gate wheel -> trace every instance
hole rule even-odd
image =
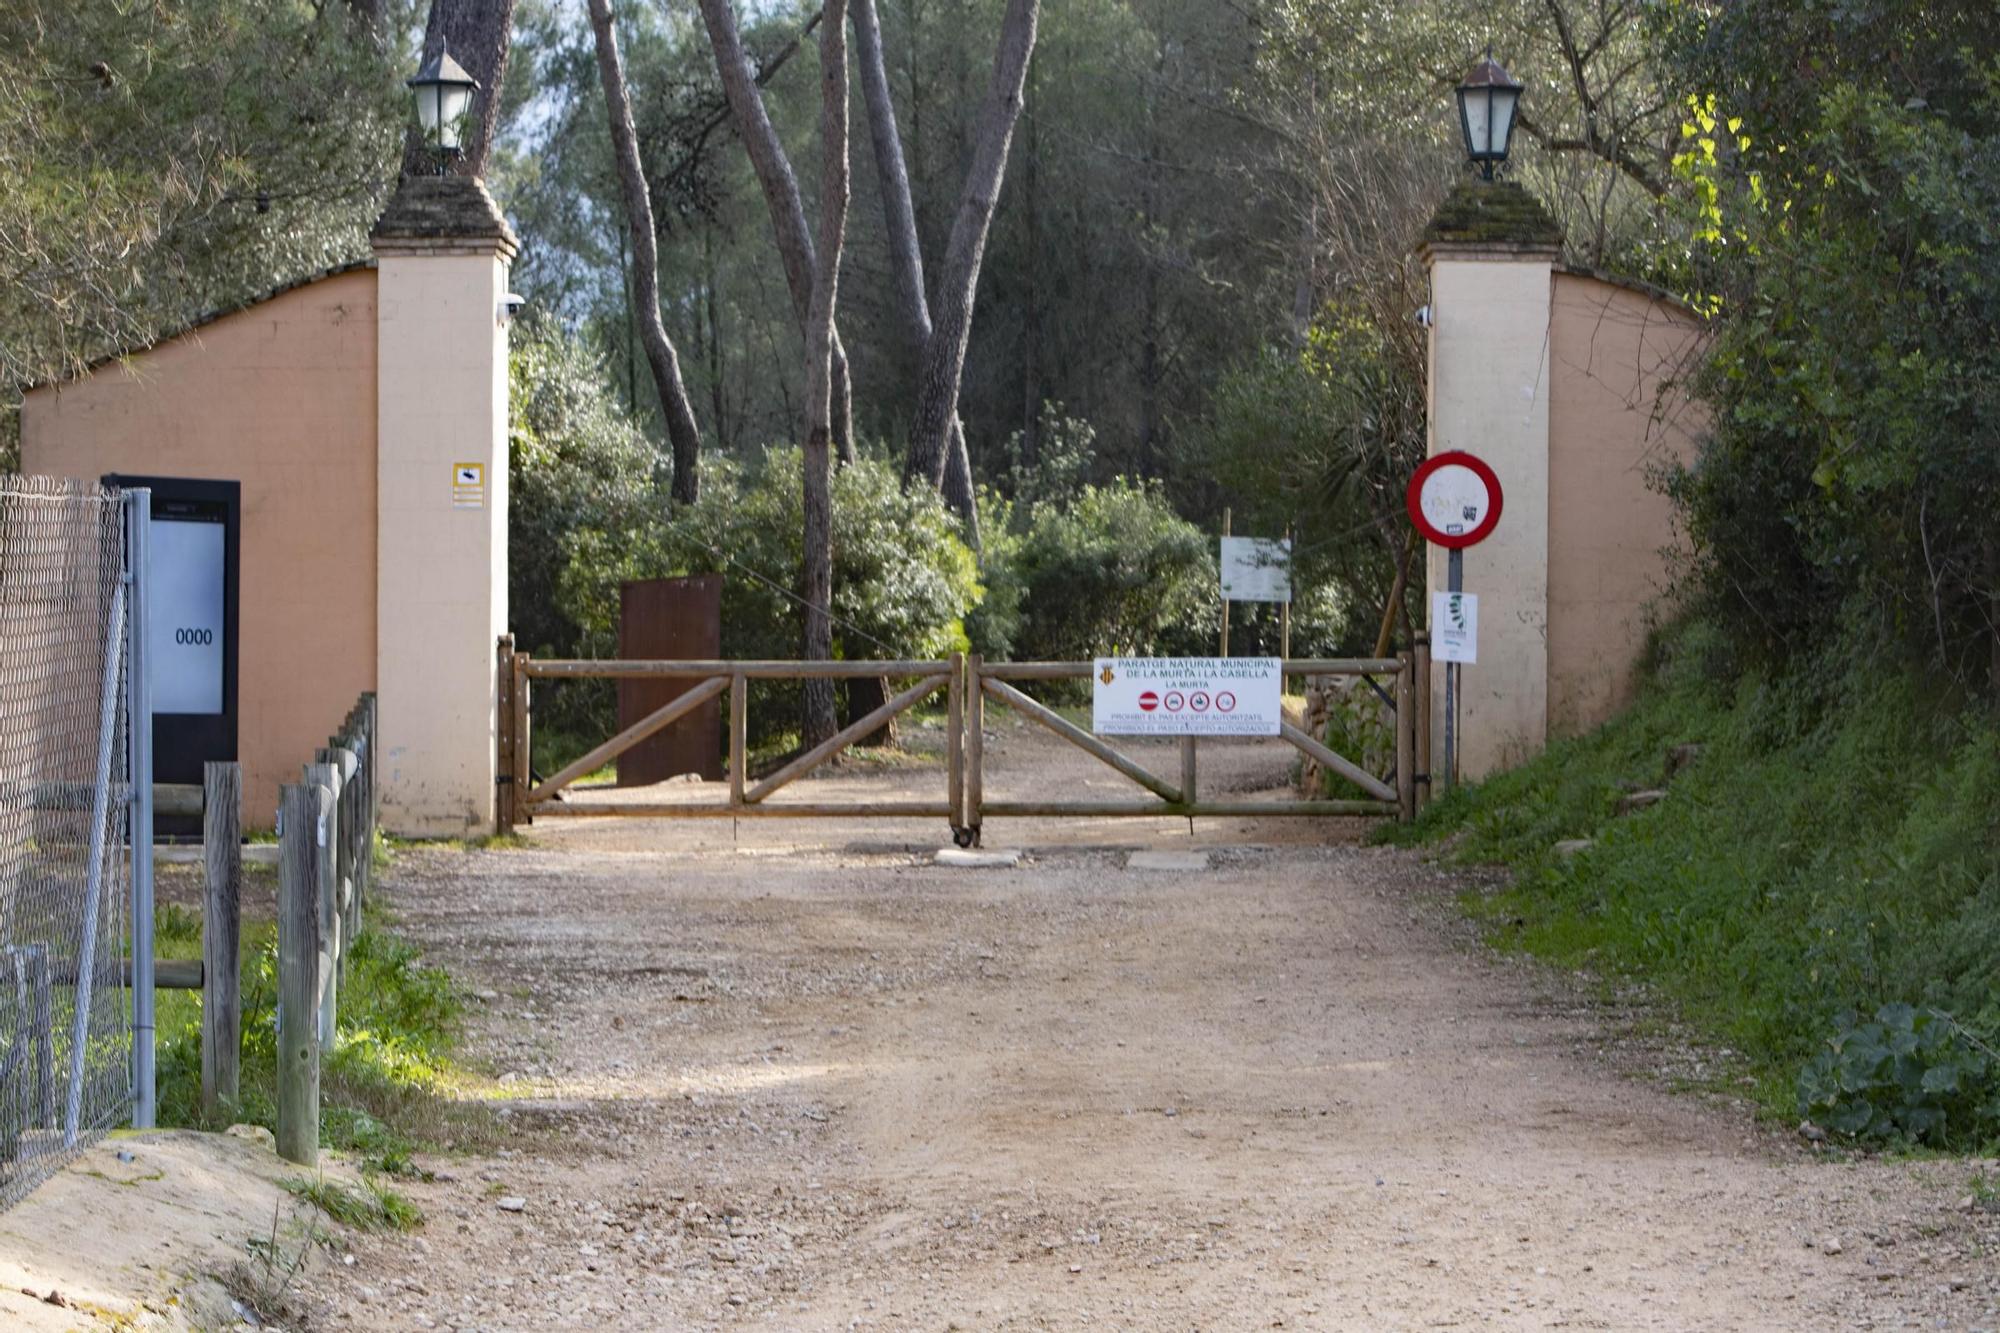
[[[962,849],[972,847],[978,843],[978,829],[970,827],[953,826],[953,838],[956,846]]]

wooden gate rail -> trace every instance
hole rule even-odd
[[[964,659],[883,661],[539,660],[514,651],[510,637],[500,640],[500,790],[497,804],[500,829],[505,833],[540,816],[657,816],[677,818],[816,817],[850,814],[945,818],[957,824],[962,784]],[[768,802],[768,798],[942,689],[948,692],[947,751],[948,791],[941,800],[850,804]],[[729,793],[723,803],[596,802],[581,804],[560,802],[562,790],[726,691],[729,695]],[[536,679],[683,679],[697,682],[687,691],[540,782],[530,781],[529,681]],[[753,785],[747,781],[749,680],[881,679],[913,677],[917,682]]]
[[[1410,663],[1405,658],[1287,659],[1280,666],[1284,675],[1380,675],[1396,677],[1397,772],[1393,784],[1373,775],[1297,727],[1282,722],[1279,735],[1285,741],[1368,793],[1370,799],[1329,799],[1293,801],[1201,800],[1198,793],[1197,737],[1181,737],[1181,779],[1178,787],[1026,694],[1008,682],[1089,679],[1095,667],[1089,662],[986,663],[975,655],[968,659],[970,714],[968,721],[969,754],[962,842],[976,842],[985,816],[1082,816],[1113,817],[1305,815],[1413,815],[1414,700],[1410,685]],[[1068,801],[1046,800],[989,800],[984,797],[983,747],[984,709],[988,698],[1012,708],[1149,790],[1157,799]]]
[[[535,660],[502,638],[499,656],[499,822],[503,833],[542,815],[697,818],[814,817],[946,817],[960,846],[976,843],[985,816],[1298,816],[1415,815],[1419,793],[1418,756],[1428,745],[1428,690],[1416,681],[1418,657],[1285,659],[1284,676],[1392,677],[1394,694],[1377,686],[1394,711],[1395,773],[1381,778],[1289,722],[1281,722],[1278,737],[1366,794],[1364,798],[1276,801],[1200,799],[1196,737],[1181,737],[1179,782],[1154,773],[1120,750],[1026,694],[1015,682],[1089,679],[1094,667],[1090,662],[985,663],[977,655],[930,661],[635,661]],[[942,800],[775,803],[767,799],[940,690],[947,692],[946,791]],[[562,803],[563,789],[726,691],[729,695],[729,791],[725,801],[690,804],[625,801]],[[688,691],[536,784],[530,780],[529,692],[532,679],[681,679],[695,682]],[[1015,710],[1146,789],[1150,800],[987,800],[984,793],[984,715],[988,699]],[[912,685],[753,785],[746,776],[749,680],[858,679],[916,678]]]

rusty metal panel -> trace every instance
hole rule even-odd
[[[706,660],[720,657],[721,574],[627,582],[621,585],[619,656],[627,660]],[[711,782],[724,778],[721,705],[718,699],[702,705],[683,718],[620,755],[616,761],[619,787],[647,785],[692,772]],[[656,678],[618,680],[618,726],[623,731],[701,683],[693,679]]]

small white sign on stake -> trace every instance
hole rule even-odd
[[[1129,658],[1095,658],[1093,665],[1093,733],[1100,735],[1153,736],[1276,736],[1282,720],[1280,658]]]
[[[1292,599],[1291,578],[1291,542],[1287,539],[1281,540],[1225,536],[1220,539],[1221,595],[1227,601],[1288,603]]]
[[[1433,660],[1443,662],[1477,663],[1478,601],[1476,594],[1460,592],[1434,592],[1431,621]]]

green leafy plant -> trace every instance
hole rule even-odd
[[[407,1231],[422,1224],[422,1214],[414,1204],[393,1189],[365,1176],[357,1188],[319,1174],[315,1178],[289,1177],[279,1182],[287,1191],[312,1205],[333,1220],[353,1228],[366,1231]]]
[[[1841,1028],[1804,1070],[1799,1078],[1798,1100],[1801,1113],[1835,1131],[1860,1139],[1912,1141],[1940,1146],[1977,1143],[1982,1136],[2000,1132],[2000,1079],[1990,1052],[1945,1012],[1895,1002],[1881,1007],[1869,1022],[1844,1014]]]

